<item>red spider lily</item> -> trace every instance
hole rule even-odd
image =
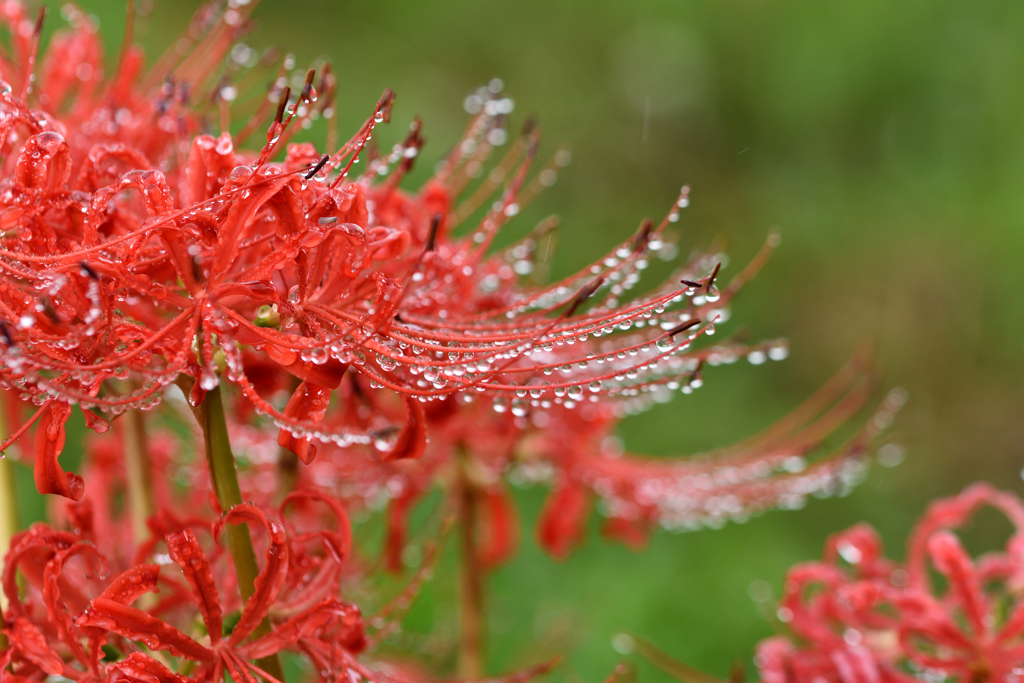
[[[490,140],[510,104],[494,92],[463,138],[418,195],[405,195],[395,185],[420,144],[418,121],[405,142],[370,164],[370,179],[362,178],[372,219],[402,228],[412,241],[406,256],[380,265],[398,283],[385,326],[366,336],[362,347],[375,355],[346,357],[361,367],[337,389],[345,400],[330,408],[330,392],[306,381],[294,392],[285,413],[319,423],[309,430],[283,429],[278,442],[309,465],[316,451],[312,442],[343,431],[374,435],[374,449],[364,458],[359,450],[329,446],[308,480],[319,486],[340,487],[366,501],[391,497],[389,563],[394,566],[403,544],[405,515],[415,500],[434,485],[468,478],[479,497],[483,563],[497,563],[514,548],[516,519],[502,479],[519,460],[548,471],[556,490],[540,527],[541,540],[555,555],[564,555],[578,537],[594,492],[609,508],[608,533],[638,545],[651,524],[680,527],[742,517],[774,505],[797,506],[807,494],[844,489],[855,477],[859,457],[902,400],[894,395],[865,430],[836,454],[799,473],[789,472],[859,409],[872,390],[864,359],[855,362],[814,399],[760,437],[698,462],[658,461],[616,457],[604,444],[622,415],[643,410],[680,389],[686,394],[702,384],[701,368],[747,357],[755,364],[787,355],[780,342],[746,346],[734,342],[696,349],[728,315],[727,304],[763,264],[777,240],[773,237],[753,262],[720,291],[717,282],[724,256],[699,253],[662,288],[626,304],[620,303],[652,256],[665,248],[664,232],[688,202],[686,187],[662,223],[644,222],[638,233],[580,272],[550,286],[531,286],[520,277],[530,269],[544,227],[501,253],[487,252],[496,232],[554,178],[558,164],[548,165],[528,184],[528,170],[537,148],[537,129],[528,127],[490,175],[462,204],[457,199],[495,149]],[[498,190],[497,176],[508,182],[476,229],[459,238],[452,231]],[[282,390],[286,386],[255,357],[243,356],[245,372],[259,377],[264,391]],[[251,402],[260,405],[255,383],[241,382]],[[380,461],[390,459],[422,454],[418,463]],[[380,394],[380,388],[401,394],[401,404]],[[432,443],[426,445],[414,425],[424,425]],[[408,428],[400,432],[392,426],[405,420]]]
[[[1024,541],[1024,505],[1015,495],[998,491],[986,484],[976,484],[955,497],[933,503],[910,537],[906,559],[902,564],[884,559],[880,541],[872,528],[862,525],[829,539],[824,561],[797,566],[789,573],[779,611],[793,635],[769,639],[759,646],[757,662],[765,683],[824,681],[850,683],[885,681],[941,680],[973,681],[984,680],[1014,681],[1024,673],[1024,608],[1019,599],[1024,572],[1020,559]],[[1004,550],[973,560],[952,531],[963,526],[985,505],[994,507],[1007,516],[1015,529]]]
[[[161,530],[160,538],[138,553],[132,565],[108,580],[106,560],[86,534],[54,530],[41,524],[17,536],[6,559],[2,587],[10,603],[3,631],[10,646],[0,651],[0,680],[19,683],[56,675],[78,681],[175,682],[221,680],[277,680],[252,662],[287,649],[307,658],[318,680],[345,680],[357,676],[378,683],[411,679],[367,666],[356,657],[370,645],[359,608],[340,599],[342,570],[353,547],[348,518],[338,500],[321,492],[307,490],[291,493],[280,507],[281,523],[273,520],[252,504],[237,505],[213,525],[199,521]],[[241,604],[226,556],[219,547],[205,548],[200,536],[216,539],[226,524],[252,522],[266,530],[265,560],[255,583],[254,595]],[[520,683],[541,675],[554,664],[549,662],[495,680]],[[394,602],[375,616],[380,636],[394,629]],[[254,638],[254,629],[268,616],[273,626],[268,634]],[[408,601],[417,586],[410,586],[398,602]],[[158,591],[168,594],[158,601],[146,596]],[[326,525],[318,506],[335,522]],[[16,580],[19,572],[26,582],[22,590]],[[166,554],[157,553],[158,544],[166,545]]]
[[[137,74],[138,56],[130,45],[113,84],[92,83],[102,71],[93,25],[79,13],[72,11],[73,33],[56,39],[48,63],[78,68],[75,76],[47,67],[33,94],[29,88],[39,30],[27,48],[16,40],[8,61],[16,63],[26,85],[20,95],[0,91],[0,107],[6,114],[3,142],[10,168],[4,181],[0,317],[4,318],[3,380],[40,408],[6,443],[14,442],[35,421],[36,483],[40,491],[78,499],[84,494],[81,478],[64,472],[58,462],[70,403],[81,403],[90,426],[102,432],[107,424],[93,409],[119,414],[127,408],[151,408],[163,388],[183,373],[195,378],[192,400],[197,403],[215,381],[225,350],[242,341],[265,351],[277,365],[327,391],[337,383],[347,364],[315,356],[305,335],[324,336],[317,320],[292,321],[297,335],[263,329],[257,310],[263,300],[291,311],[284,295],[276,293],[274,280],[316,277],[330,261],[338,269],[325,298],[361,277],[384,286],[386,278],[365,272],[373,260],[401,252],[402,233],[384,226],[367,226],[361,189],[308,184],[307,146],[290,147],[284,165],[266,162],[308,114],[298,111],[316,99],[311,73],[299,101],[284,120],[288,92],[272,93],[282,104],[260,155],[235,155],[230,137],[199,136],[185,159],[180,153],[201,112],[185,109],[185,97],[168,85],[183,77],[194,86],[208,80],[211,70],[190,57],[167,65],[166,83],[153,89]],[[230,47],[247,10],[230,3],[218,19],[204,9],[190,33],[215,55]],[[25,12],[16,2],[4,6],[11,35],[24,35]],[[359,136],[337,153],[338,162],[361,148],[376,122],[372,118]],[[126,395],[116,383],[130,378],[136,387]],[[87,89],[66,106],[68,88]],[[282,422],[294,420],[263,403]],[[225,363],[235,370],[237,357],[229,353]],[[152,126],[172,134],[145,134]],[[376,110],[387,115],[388,98]],[[85,61],[68,60],[69,52]]]
[[[715,281],[719,266],[704,257],[680,271],[685,287],[672,284],[624,305],[618,299],[634,285],[678,207],[656,227],[649,223],[592,268],[548,287],[524,292],[512,264],[486,253],[496,233],[555,172],[547,167],[527,183],[538,140],[536,130],[527,131],[499,166],[510,182],[471,236],[454,240],[450,230],[495,188],[479,188],[468,206],[450,207],[476,167],[490,154],[501,115],[485,106],[454,153],[418,195],[407,195],[396,187],[421,145],[417,127],[391,154],[374,159],[357,182],[343,184],[378,123],[388,119],[392,98],[387,92],[359,132],[332,155],[318,155],[310,144],[288,145],[283,163],[269,161],[303,122],[319,110],[315,74],[310,70],[294,103],[287,87],[270,93],[279,105],[264,148],[256,155],[238,151],[228,133],[187,139],[202,110],[169,109],[167,84],[151,89],[127,56],[108,95],[64,105],[68,76],[56,68],[32,91],[0,93],[0,107],[9,111],[8,166],[0,207],[6,229],[0,247],[0,315],[5,318],[2,379],[40,407],[7,443],[36,423],[35,465],[38,490],[79,499],[83,481],[58,465],[70,404],[80,403],[92,428],[107,428],[94,409],[116,415],[129,408],[151,408],[172,381],[187,384],[194,405],[215,385],[222,370],[254,406],[284,429],[278,441],[308,462],[315,454],[314,439],[343,446],[378,442],[372,434],[324,422],[331,395],[349,367],[405,397],[401,431],[389,457],[417,457],[427,443],[421,402],[479,390],[501,402],[559,366],[577,367],[587,361],[551,348],[644,325],[650,331],[616,336],[610,352],[628,353],[631,358],[530,390],[576,401],[585,384],[614,397],[642,395],[689,376],[707,353],[686,353],[692,334],[681,333],[701,320],[708,335],[734,292],[761,265],[763,255],[720,295]],[[254,354],[299,382],[283,411],[261,396],[245,360]],[[230,4],[222,18],[199,20],[203,41],[223,52],[242,16]],[[140,141],[138,126],[121,135],[118,116],[128,123],[178,117],[173,136]],[[74,30],[57,48],[92,56],[95,30],[76,13]],[[190,57],[168,68],[173,82],[205,83],[211,76]],[[32,60],[20,54],[9,59],[24,62],[24,82],[31,83]],[[23,11],[11,11],[12,32],[25,22]],[[332,80],[322,80],[322,90],[333,92]],[[530,248],[528,239],[508,254]]]
[[[529,127],[484,183],[461,205],[455,200],[495,147],[488,141],[501,122],[503,106],[478,114],[456,149],[417,195],[407,195],[395,187],[419,148],[419,122],[390,155],[373,160],[358,185],[365,188],[368,219],[400,228],[412,243],[404,256],[379,264],[394,286],[379,326],[365,332],[360,349],[321,349],[319,360],[338,358],[359,367],[337,390],[344,399],[331,409],[331,388],[306,379],[293,392],[283,415],[304,424],[287,423],[260,395],[288,390],[275,365],[255,354],[241,353],[239,383],[249,401],[284,426],[277,442],[309,465],[318,450],[313,441],[328,442],[329,457],[311,471],[309,480],[319,486],[343,487],[362,499],[392,497],[390,555],[393,564],[401,549],[405,511],[432,484],[466,474],[457,464],[463,452],[471,462],[469,474],[481,495],[488,564],[508,554],[515,542],[515,519],[500,479],[524,450],[556,470],[556,496],[542,525],[541,539],[554,554],[563,555],[578,535],[593,490],[610,506],[610,533],[637,545],[651,522],[677,527],[741,516],[780,503],[794,506],[809,493],[844,488],[856,468],[847,457],[832,458],[798,475],[775,477],[782,466],[791,468],[858,410],[870,392],[862,360],[839,376],[827,390],[760,438],[696,464],[647,462],[602,452],[619,415],[642,410],[681,388],[686,394],[702,384],[701,367],[749,357],[753,363],[786,356],[780,343],[747,346],[731,343],[694,350],[692,344],[713,334],[733,296],[761,267],[776,242],[775,237],[749,266],[720,291],[717,282],[723,256],[701,253],[674,275],[685,287],[666,286],[623,306],[619,301],[636,283],[651,256],[666,248],[663,233],[687,203],[686,189],[660,225],[645,221],[638,233],[578,274],[546,287],[528,286],[520,275],[530,270],[540,235],[535,233],[497,255],[486,252],[495,232],[553,178],[557,164],[544,168],[529,184],[527,171],[536,151],[537,131]],[[496,175],[510,180],[478,227],[464,238],[451,231],[497,188]],[[330,445],[336,434],[372,435],[374,450],[364,459],[343,439],[340,450]],[[294,286],[295,307],[330,318],[333,314]],[[863,454],[869,439],[860,438],[841,451],[844,456]],[[424,454],[419,463],[380,464],[384,460]],[[872,424],[887,421],[898,401],[894,398]],[[402,395],[400,404],[380,394],[382,388]],[[366,310],[367,316],[380,314],[375,304]],[[492,93],[490,103],[508,103]]]
[[[353,658],[366,646],[359,609],[338,599],[338,572],[352,546],[347,517],[334,499],[311,491],[291,495],[286,506],[326,502],[339,522],[338,531],[288,533],[281,523],[267,519],[259,509],[248,504],[231,509],[212,529],[215,539],[223,525],[247,521],[262,525],[268,536],[265,565],[256,580],[255,593],[244,605],[230,632],[224,635],[224,616],[238,600],[222,599],[217,576],[230,576],[220,561],[214,564],[191,529],[174,530],[164,536],[169,558],[158,562],[177,564],[184,580],[164,574],[160,564],[139,562],[107,582],[85,565],[72,563],[76,557],[88,557],[103,568],[104,559],[84,536],[37,527],[18,536],[13,545],[4,570],[4,590],[12,607],[5,626],[11,649],[4,652],[0,672],[14,662],[13,680],[31,680],[35,671],[80,680],[186,680],[186,676],[170,671],[163,660],[137,648],[133,642],[197,664],[192,680],[254,680],[252,671],[266,677],[251,661],[288,648],[307,655],[324,676],[352,670],[374,681],[373,672]],[[43,613],[21,599],[14,577],[19,568],[46,609]],[[170,589],[172,595],[159,602],[137,603],[145,594],[157,591],[158,585]],[[202,636],[189,636],[179,628],[193,624],[196,607],[205,627]],[[268,614],[275,623],[269,634],[255,639],[247,638]],[[128,654],[125,659],[111,662],[102,649],[107,643]],[[316,540],[325,552],[309,547]],[[91,588],[97,589],[96,597],[86,597]]]

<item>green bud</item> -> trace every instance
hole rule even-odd
[[[262,305],[257,310],[254,324],[263,328],[279,328],[281,323],[280,315],[276,305]]]

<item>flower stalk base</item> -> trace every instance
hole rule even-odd
[[[133,410],[126,416],[127,420],[122,433],[124,448],[127,491],[132,532],[136,546],[141,545],[148,537],[150,533],[147,522],[155,511],[152,494],[152,476],[146,432],[145,417],[141,410]]]
[[[463,460],[460,468],[458,500],[460,505],[458,510],[460,541],[459,607],[460,619],[459,626],[458,677],[465,679],[478,679],[484,676],[484,612],[484,570],[480,563],[477,541],[479,509],[478,495],[467,471],[467,461]]]
[[[207,392],[203,403],[199,406],[198,414],[203,431],[208,467],[216,497],[224,514],[243,502],[233,455],[230,444],[221,390],[219,386]],[[233,561],[243,602],[248,600],[255,591],[254,583],[259,571],[250,533],[246,524],[228,524],[225,528],[229,550]],[[277,655],[257,660],[258,666],[279,681],[284,681],[281,665]],[[268,618],[254,631],[253,637],[258,638],[269,633],[272,629]]]
[[[13,536],[18,530],[18,502],[15,465],[0,452],[0,570],[2,570]],[[5,595],[0,590],[0,626],[4,623],[5,615],[8,607]],[[6,427],[2,414],[0,414],[0,439],[6,434]],[[0,632],[0,651],[7,646],[7,637]]]

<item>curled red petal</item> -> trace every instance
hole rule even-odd
[[[238,644],[256,628],[266,615],[282,589],[287,574],[288,562],[287,534],[284,528],[279,522],[268,520],[260,509],[251,504],[243,503],[232,508],[214,528],[214,534],[218,539],[224,524],[238,524],[252,521],[261,524],[267,532],[270,543],[265,555],[266,561],[264,567],[256,577],[254,583],[254,593],[246,602],[239,620],[228,642],[232,645]]]
[[[650,521],[643,517],[612,517],[607,519],[602,528],[602,532],[606,537],[619,541],[633,550],[640,550],[648,543],[650,532]]]
[[[489,489],[483,493],[483,527],[486,531],[479,554],[479,560],[484,567],[491,568],[498,566],[511,556],[517,544],[518,529],[517,518],[513,502],[504,488]]]
[[[23,657],[37,666],[48,675],[55,676],[61,676],[64,672],[64,663],[60,656],[51,648],[42,632],[25,617],[16,618],[8,631],[8,636],[11,642],[11,647]]]
[[[19,188],[52,192],[62,189],[70,175],[72,162],[70,148],[62,135],[52,131],[44,131],[29,138],[21,148],[15,168],[15,181]]]
[[[100,596],[128,606],[145,593],[152,592],[157,592],[157,585],[160,569],[159,565],[151,564],[146,564],[133,567],[118,575],[103,592]]]
[[[302,639],[320,634],[336,623],[339,630],[331,629],[331,642],[339,645],[352,652],[359,652],[365,644],[365,639],[361,612],[356,605],[331,598],[322,601],[304,612],[276,626],[273,632],[239,648],[239,653],[249,659],[258,659],[272,655],[290,647]]]
[[[268,344],[265,350],[272,361],[288,373],[301,380],[319,386],[335,389],[339,386],[348,366],[332,358],[322,365],[301,360],[296,352],[290,349],[279,348],[273,344]]]
[[[69,532],[55,531],[43,525],[37,525],[26,531],[15,535],[12,539],[10,549],[5,557],[2,577],[4,593],[13,614],[23,614],[24,610],[20,597],[16,578],[19,567],[30,580],[42,576],[46,562],[58,551],[70,547],[80,540],[78,536]],[[80,604],[84,605],[86,601],[77,596]],[[25,566],[21,566],[24,559]]]
[[[172,671],[152,657],[140,652],[133,652],[120,661],[108,664],[107,669],[107,676],[104,683],[119,683],[123,681],[129,683],[186,683],[188,678]]]
[[[79,661],[88,665],[89,659],[74,632],[72,619],[62,597],[61,574],[64,564],[75,555],[82,554],[90,555],[99,560],[101,567],[105,563],[94,546],[90,542],[80,541],[67,548],[56,553],[46,565],[43,576],[43,597],[47,610],[49,621],[56,629],[58,637],[64,642]]]
[[[970,558],[956,536],[950,531],[941,531],[929,538],[928,549],[937,569],[945,575],[949,582],[950,591],[961,604],[966,618],[974,633],[979,635],[984,634],[987,629],[986,620],[989,608]]]
[[[982,482],[969,486],[956,496],[936,501],[929,506],[925,514],[917,524],[908,542],[907,569],[912,584],[923,585],[928,581],[927,569],[928,541],[934,533],[941,529],[953,529],[961,527],[984,505],[991,505],[1004,513],[1018,530],[1024,529],[1024,506],[1015,495],[998,490],[990,484]]]
[[[83,410],[82,413],[85,421],[86,427],[92,430],[98,434],[102,434],[106,432],[110,429],[110,423],[91,410]]]
[[[409,511],[417,496],[415,491],[410,491],[390,500],[387,514],[386,533],[384,547],[384,560],[387,570],[394,573],[400,572],[403,567],[402,554],[407,543]]]
[[[185,529],[166,536],[169,555],[181,568],[190,587],[198,603],[212,643],[216,644],[221,639],[222,629],[222,613],[219,596],[208,560],[201,548],[195,535],[191,530]]]
[[[331,398],[331,389],[304,380],[295,391],[289,401],[284,411],[285,415],[296,420],[303,421],[319,422],[323,420],[329,406]],[[299,438],[287,430],[282,428],[278,437],[278,444],[292,452],[306,464],[311,463],[317,453],[316,445],[309,439]]]
[[[211,661],[214,657],[214,652],[200,644],[169,624],[138,609],[98,596],[76,620],[77,625],[82,628],[90,627],[117,634],[129,639],[143,642],[149,649],[166,651],[174,656],[202,662]]]
[[[352,531],[350,519],[341,503],[335,498],[315,489],[307,489],[289,493],[281,504],[280,510],[283,516],[284,509],[290,504],[299,501],[315,501],[324,503],[329,507],[337,522],[338,527],[336,532],[318,531],[315,535],[322,538],[327,548],[339,563],[343,563],[350,553],[352,546]],[[305,540],[306,534],[293,535],[293,540]]]
[[[548,497],[541,515],[538,528],[538,539],[541,545],[553,556],[558,559],[564,559],[573,547],[582,537],[585,527],[586,514],[589,506],[589,498],[585,489],[580,483],[568,479],[563,481],[553,493]]]
[[[393,448],[384,454],[384,460],[392,460],[417,458],[423,454],[427,444],[427,423],[423,406],[419,400],[410,396],[403,396],[406,410],[406,422],[401,431]]]
[[[37,490],[44,494],[56,494],[75,500],[81,500],[84,494],[84,484],[81,477],[63,470],[58,462],[58,458],[64,446],[66,436],[65,425],[71,413],[70,405],[54,400],[42,414],[36,428],[34,443],[35,462],[34,467],[34,474]]]
[[[856,566],[858,570],[863,570],[876,562],[882,557],[883,549],[881,540],[878,534],[870,525],[862,523],[842,532],[830,536],[826,543],[824,555],[825,561],[831,564],[837,564],[841,558]]]

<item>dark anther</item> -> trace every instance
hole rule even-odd
[[[34,28],[33,34],[36,39],[41,35],[43,24],[45,20],[47,13],[47,8],[45,5],[40,8]]]
[[[331,67],[329,63],[325,63],[323,67],[321,74],[320,84],[319,89],[321,91],[326,91],[328,84],[328,79],[332,77]]]
[[[279,123],[283,123],[284,113],[290,98],[290,88],[286,86],[281,93],[275,117],[275,122]]]
[[[42,301],[43,307],[43,311],[51,322],[58,324],[62,322],[58,316],[56,310],[51,301],[47,298],[43,298]]]
[[[701,324],[701,319],[694,319],[682,323],[667,331],[666,336],[672,337],[686,330]]]
[[[436,244],[436,240],[440,225],[443,219],[443,214],[437,213],[432,216],[431,223],[425,247],[425,251],[430,252],[434,251]]]
[[[536,116],[531,114],[531,115],[527,117],[523,124],[521,134],[523,136],[527,136],[531,134],[538,126],[538,122]]]
[[[423,139],[420,135],[422,127],[422,122],[419,117],[414,117],[414,118],[410,125],[409,131],[402,144],[404,148],[410,148],[414,147],[418,149],[423,143]]]
[[[649,217],[642,222],[634,239],[634,250],[638,251],[645,248],[650,238],[651,233],[653,229],[653,222]]]
[[[391,88],[386,88],[379,101],[377,107],[377,111],[382,117],[383,123],[390,123],[390,118],[391,108],[394,101],[394,94]]]
[[[218,103],[222,101],[222,90],[230,84],[230,78],[225,74],[219,81],[213,90],[211,96],[211,101],[214,103]]]
[[[700,282],[684,279],[679,281],[691,288],[699,288],[704,285]]]
[[[180,104],[186,105],[190,102],[191,85],[188,81],[183,81],[178,84],[178,100]]]
[[[315,77],[316,69],[310,68],[307,72],[304,83],[303,90],[302,88],[300,99],[309,103],[312,93],[313,85],[313,81]]]
[[[539,135],[531,135],[529,139],[529,146],[527,149],[527,159],[531,160],[536,157],[537,153],[539,149],[540,139]]]
[[[697,367],[693,372],[689,381],[692,383],[695,381],[702,381],[702,374],[703,360],[700,360]]]
[[[563,315],[563,317],[569,317],[573,315],[577,309],[599,289],[605,283],[605,278],[601,277],[593,281],[580,290],[572,300],[568,308]]]
[[[309,180],[313,178],[326,164],[330,158],[330,155],[324,153],[321,158],[315,165],[311,167],[309,171],[303,176],[305,180]]]
[[[707,281],[706,286],[707,291],[710,292],[713,285],[716,277],[721,267],[721,262],[719,262],[714,268],[712,272]]]
[[[98,280],[99,276],[97,272],[92,268],[84,261],[80,261],[79,266],[82,272],[82,274],[94,280]]]
[[[14,346],[15,344],[14,340],[10,332],[10,328],[6,322],[0,319],[0,334],[4,339],[8,347]]]

